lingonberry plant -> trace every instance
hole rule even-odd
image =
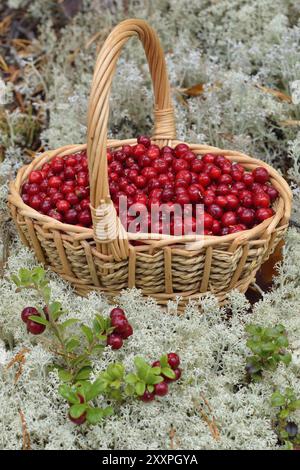
[[[151,142],[148,136],[138,136],[136,145],[123,145],[121,149],[107,151],[109,187],[111,197],[122,223],[128,231],[148,233],[165,233],[169,235],[180,235],[196,233],[197,204],[204,204],[204,235],[226,235],[251,228],[274,215],[272,205],[278,196],[278,191],[271,185],[268,171],[262,167],[255,168],[252,172],[247,172],[242,165],[232,162],[224,156],[208,154],[199,157],[185,144],[179,144],[174,148],[167,146],[160,148]],[[87,227],[91,227],[92,223],[89,201],[90,192],[87,157],[86,152],[82,152],[64,157],[57,156],[49,163],[45,163],[40,170],[33,170],[22,187],[22,198],[25,203],[41,213],[65,223]],[[148,215],[155,206],[161,204],[168,205],[167,215],[163,212],[159,221],[155,222]],[[133,215],[144,214],[138,227],[132,224]],[[187,205],[192,205],[189,214],[184,216],[181,209]],[[176,205],[181,210],[180,217],[174,215]],[[117,346],[121,342],[112,336],[111,342]],[[120,201],[125,197],[127,204],[125,210]],[[163,222],[167,218],[167,227]]]
[[[54,336],[50,347],[59,359],[53,364],[53,368],[58,370],[59,377],[62,382],[59,388],[60,395],[65,398],[69,405],[68,417],[75,424],[79,425],[84,423],[95,424],[114,412],[111,404],[100,408],[95,401],[100,395],[108,401],[115,400],[122,401],[128,396],[136,397],[146,402],[151,401],[157,396],[167,395],[169,382],[178,380],[181,376],[180,359],[176,353],[170,353],[163,356],[151,366],[141,357],[135,357],[135,372],[126,373],[123,364],[117,362],[109,365],[105,371],[101,372],[95,380],[91,382],[90,377],[93,371],[93,358],[100,356],[106,346],[119,350],[123,344],[133,333],[133,329],[129,322],[123,309],[119,307],[113,308],[107,318],[96,312],[92,326],[85,324],[74,318],[69,318],[63,321],[62,317],[65,313],[60,302],[51,301],[51,290],[43,268],[38,267],[31,270],[20,268],[18,275],[13,275],[12,279],[17,287],[17,291],[25,289],[33,289],[44,304],[42,308],[31,306],[25,307],[21,313],[21,319],[26,324],[28,333],[36,335],[42,334],[46,329]],[[79,323],[78,334],[70,333],[70,328]]]
[[[292,420],[291,415],[296,411],[300,409],[300,399],[297,398],[295,391],[291,388],[286,388],[283,394],[278,389],[273,393],[271,399],[271,403],[272,407],[278,408],[278,410],[275,421],[274,426],[278,436],[279,441],[284,444],[287,449],[291,449],[296,446],[300,445],[300,435],[298,427],[296,423]]]
[[[248,348],[252,351],[253,355],[248,358],[246,368],[248,379],[253,380],[260,380],[264,369],[268,369],[275,370],[280,361],[287,365],[291,362],[291,354],[285,350],[289,344],[286,331],[283,325],[277,325],[273,327],[263,327],[253,324],[248,324],[245,329],[249,336],[247,343]]]

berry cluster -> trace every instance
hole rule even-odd
[[[58,156],[52,159],[50,163],[46,163],[42,166],[41,170],[33,171],[29,174],[28,181],[23,184],[22,189],[22,196],[23,202],[41,213],[49,216],[61,222],[87,227],[91,227],[92,223],[90,210],[88,165],[86,152],[81,152],[64,157]]]
[[[179,380],[182,374],[180,367],[179,369],[180,360],[179,356],[175,353],[170,352],[167,356],[168,364],[175,373],[175,378],[171,379],[166,376],[162,373],[161,375],[164,380],[154,386],[154,391],[150,393],[147,389],[141,397],[141,401],[147,402],[154,401],[155,395],[160,396],[165,396],[168,392],[168,384],[175,381]],[[160,361],[156,361],[152,363],[152,367],[161,367]]]
[[[126,317],[124,310],[118,307],[111,310],[110,314],[111,322],[111,326],[114,327],[114,331],[107,336],[107,345],[111,346],[111,348],[116,350],[121,348],[123,345],[123,340],[129,338],[133,333],[133,328],[129,323]]]
[[[41,317],[41,315],[39,311],[34,307],[26,307],[22,310],[21,314],[21,318],[23,322],[27,325],[27,332],[36,335],[38,335],[44,332],[46,328],[46,326],[42,324],[39,323],[29,318],[33,316],[40,317]],[[47,312],[47,306],[46,308],[45,306],[44,311],[46,317],[46,319],[48,315]]]
[[[164,233],[179,235],[195,232],[197,227],[196,216],[197,204],[204,204],[204,235],[225,235],[252,228],[273,215],[272,205],[278,196],[278,191],[270,184],[268,171],[261,166],[248,173],[242,165],[232,162],[224,156],[207,154],[200,158],[185,144],[179,144],[174,148],[167,146],[160,148],[154,144],[145,136],[139,136],[136,145],[124,145],[116,151],[107,151],[110,195],[123,224],[127,230],[134,219],[133,215],[123,213],[120,204],[122,197],[127,198],[127,209],[134,205],[135,214],[145,214],[136,230],[141,232]],[[57,156],[49,163],[45,163],[40,170],[31,172],[27,181],[22,185],[22,198],[25,203],[40,212],[65,223],[87,227],[91,227],[92,223],[90,210],[88,165],[86,153],[82,152],[64,157]],[[170,221],[166,233],[162,214],[157,223],[151,220],[151,207],[164,204]],[[184,207],[184,221],[182,214],[174,216],[174,204]],[[188,203],[192,207],[187,209]]]
[[[178,144],[174,149],[168,146],[160,148],[151,142],[147,136],[140,136],[137,140],[137,144],[132,146],[126,145],[108,155],[109,167],[109,186],[112,199],[120,216],[119,203],[121,196],[126,196],[128,207],[138,204],[149,209],[155,204],[166,204],[172,214],[175,203],[181,206],[192,204],[192,211],[185,220],[184,227],[181,219],[177,220],[171,215],[169,231],[170,235],[195,232],[196,224],[196,204],[204,204],[204,235],[225,235],[248,229],[260,223],[274,214],[271,205],[278,196],[277,190],[270,184],[268,171],[264,167],[259,167],[247,173],[242,165],[232,162],[224,156],[208,154],[199,159],[186,144]],[[151,225],[151,217],[149,213],[144,225],[147,232],[162,233],[164,229],[162,220],[155,226]],[[128,226],[133,219],[129,215],[127,219]]]

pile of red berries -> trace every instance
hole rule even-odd
[[[162,374],[164,380],[154,386],[154,391],[150,393],[147,389],[141,397],[141,401],[148,402],[155,400],[155,395],[160,396],[164,396],[168,393],[169,389],[169,383],[179,380],[182,374],[180,367],[179,369],[180,361],[180,357],[175,353],[172,352],[167,355],[168,359],[168,364],[173,370],[175,374],[175,378],[171,379],[167,377]],[[152,365],[152,367],[160,367],[160,361],[155,361]]]
[[[110,314],[111,322],[111,326],[114,327],[114,331],[107,336],[107,345],[111,346],[111,348],[116,350],[121,348],[123,345],[123,340],[129,338],[133,333],[133,329],[126,317],[124,310],[118,307],[111,310]]]
[[[246,171],[242,165],[232,162],[224,156],[207,154],[200,158],[185,144],[179,144],[174,148],[167,146],[160,148],[154,144],[145,136],[139,136],[136,145],[123,145],[120,149],[107,152],[110,195],[122,222],[128,231],[135,216],[122,213],[120,203],[122,196],[127,198],[127,209],[134,205],[135,214],[145,214],[139,226],[134,229],[141,232],[164,233],[179,235],[195,232],[197,226],[196,215],[197,204],[204,204],[204,235],[225,235],[252,228],[272,216],[274,212],[271,206],[278,196],[278,191],[270,183],[268,170],[259,166],[251,172]],[[45,163],[40,170],[31,172],[27,182],[22,185],[22,198],[25,203],[40,212],[65,223],[88,227],[92,224],[89,202],[89,182],[87,157],[85,151],[77,154],[61,157],[57,156],[49,163]],[[157,223],[151,220],[151,207],[164,204],[170,219],[167,229],[163,221],[163,214]],[[185,206],[184,221],[182,216],[174,216],[174,204]]]
[[[87,227],[91,227],[92,223],[90,208],[90,199],[88,165],[86,151],[64,157],[58,156],[52,159],[50,163],[45,163],[40,170],[34,170],[29,174],[28,181],[23,184],[22,189],[22,198],[24,203],[41,213],[49,216],[57,220],[65,223]]]
[[[39,311],[34,307],[26,307],[22,310],[21,314],[21,318],[23,322],[27,325],[27,329],[28,333],[30,333],[36,335],[43,333],[45,331],[46,327],[45,325],[38,323],[33,320],[32,320],[28,317],[35,316],[41,317],[41,315]],[[45,309],[44,309],[46,317],[47,315],[47,310]]]

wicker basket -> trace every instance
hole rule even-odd
[[[87,145],[71,145],[43,153],[30,164],[21,168],[15,180],[10,185],[9,205],[22,241],[34,250],[39,261],[49,266],[75,287],[81,296],[92,290],[98,290],[112,297],[126,287],[137,287],[146,295],[151,295],[163,304],[179,295],[184,300],[197,298],[207,292],[213,292],[222,303],[233,287],[244,293],[255,278],[256,272],[274,249],[287,229],[291,208],[291,192],[286,182],[274,169],[263,162],[238,152],[225,150],[205,145],[188,144],[197,155],[208,153],[223,155],[250,170],[258,166],[264,166],[269,172],[272,183],[280,195],[274,207],[275,215],[252,229],[225,236],[205,236],[202,242],[194,242],[193,251],[185,248],[186,239],[156,235],[137,245],[130,243],[131,233],[106,239],[94,230],[62,223],[39,213],[23,203],[20,195],[21,187],[33,169],[37,169],[57,155],[65,156],[87,148],[91,193],[91,205],[94,229],[101,222],[101,218],[109,216],[111,223],[116,222],[120,234],[124,232],[109,196],[107,168],[107,147],[117,148],[125,144],[134,144],[137,140],[107,140],[107,127],[109,112],[109,98],[111,85],[117,61],[123,46],[131,36],[137,36],[143,44],[148,61],[152,79],[155,99],[154,117],[155,122],[152,140],[160,146],[165,145],[175,146],[179,141],[175,140],[175,125],[169,85],[163,52],[156,33],[145,21],[133,19],[121,22],[109,35],[97,59],[91,90],[89,105]],[[107,203],[107,211],[94,210],[103,202]]]

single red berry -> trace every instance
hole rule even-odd
[[[56,174],[56,175],[62,172],[64,168],[64,160],[60,157],[56,157],[52,159],[51,164],[51,168],[54,174]]]
[[[64,170],[64,179],[67,180],[74,180],[76,176],[76,172],[74,168],[72,167],[66,167]]]
[[[69,155],[65,160],[65,165],[68,166],[74,167],[75,166],[78,164],[78,161],[75,155]]]
[[[217,166],[213,165],[210,169],[208,174],[212,180],[214,180],[218,181],[222,177],[222,173],[221,169]]]
[[[227,205],[228,209],[235,210],[239,205],[239,200],[237,196],[233,194],[228,194],[226,197],[227,201]]]
[[[155,396],[155,395],[152,391],[152,393],[147,390],[146,389],[144,393],[141,397],[140,395],[140,400],[142,400],[144,402],[149,402],[154,400]]]
[[[262,222],[267,219],[273,216],[274,214],[274,212],[272,208],[260,208],[256,211],[255,216],[255,217],[258,222]]]
[[[253,200],[255,207],[260,208],[265,208],[269,207],[270,203],[270,197],[265,192],[261,191],[253,196]]]
[[[117,350],[121,348],[123,345],[123,340],[120,335],[113,333],[107,336],[107,345],[112,346],[110,347],[114,350]]]
[[[28,181],[29,179],[29,183],[33,183],[40,184],[43,180],[43,176],[41,172],[42,171],[33,171],[29,174]]]
[[[125,318],[124,318],[121,316],[114,315],[111,319],[111,324],[114,328],[114,333],[116,333],[120,334],[127,329],[128,324],[128,320]]]
[[[29,205],[29,202],[31,198],[29,194],[25,193],[23,194],[21,195],[23,196],[21,196],[24,203],[24,204]]]
[[[211,163],[211,164],[215,162],[215,155],[209,154],[207,154],[202,157],[202,161],[205,163]]]
[[[224,214],[223,215],[221,221],[223,225],[224,226],[228,227],[237,223],[237,218],[235,212],[231,211],[229,211]]]
[[[59,199],[56,204],[56,206],[57,210],[61,213],[63,213],[67,212],[70,208],[70,204],[67,200],[61,199]]]
[[[191,169],[192,172],[199,173],[203,170],[204,165],[202,161],[202,160],[196,158],[195,160],[194,160],[190,163]]]
[[[116,307],[112,309],[110,313],[110,317],[112,318],[117,315],[123,315],[126,319],[126,317],[125,313],[123,309],[119,307]]]
[[[165,396],[168,392],[168,384],[165,382],[161,382],[159,383],[154,385],[155,392],[154,393],[159,396]]]
[[[154,160],[160,157],[160,150],[158,146],[156,145],[150,145],[150,146],[147,151],[147,156],[152,160]]]
[[[243,176],[243,180],[242,180],[247,187],[251,187],[254,182],[254,178],[252,174],[250,173],[245,173]]]
[[[144,147],[148,148],[150,146],[151,142],[150,138],[149,137],[144,135],[139,135],[141,136],[138,136],[137,140],[138,144],[142,144]]]
[[[230,192],[230,188],[228,184],[222,183],[218,185],[216,189],[216,193],[219,195],[223,195],[224,196],[229,194]]]
[[[43,201],[43,200],[39,194],[35,194],[30,197],[29,202],[30,207],[38,211],[40,208]]]
[[[270,199],[272,202],[276,200],[279,194],[277,190],[272,186],[267,185],[265,191],[267,193],[270,198]]]
[[[74,209],[69,209],[65,214],[65,222],[68,224],[76,224],[78,220],[78,214],[76,210]]]
[[[189,163],[185,160],[183,158],[173,159],[172,167],[175,172],[176,173],[180,172],[178,171],[187,170],[189,167]]]
[[[78,223],[82,226],[86,227],[90,227],[92,223],[92,219],[90,209],[88,208],[87,210],[83,210],[83,211],[79,213],[78,218]]]
[[[34,315],[38,316],[40,315],[38,311],[35,307],[27,307],[23,309],[21,313],[21,318],[24,323],[27,323],[29,318],[29,317]]]
[[[199,184],[200,184],[204,187],[206,187],[210,184],[211,180],[209,176],[207,174],[201,173],[199,176],[198,180]],[[193,171],[195,171],[194,169]]]
[[[137,158],[144,156],[146,153],[146,148],[143,144],[139,143],[133,147],[133,155]]]
[[[61,187],[62,183],[62,179],[58,176],[53,176],[49,178],[48,183],[49,187],[52,188],[59,189]]]
[[[27,325],[27,331],[32,334],[37,335],[41,334],[45,331],[46,327],[47,326],[38,323],[32,320],[29,320],[28,318]],[[39,313],[38,316],[40,316]]]
[[[202,199],[202,194],[203,194],[200,190],[197,184],[192,184],[188,189],[188,193],[190,201],[194,203],[199,203]]]
[[[222,174],[219,179],[219,183],[220,185],[223,184],[227,185],[232,183],[232,176],[229,174]]]
[[[255,218],[255,213],[253,209],[249,208],[241,208],[241,210],[239,210],[237,214],[241,222],[247,226],[251,226],[254,222]]]
[[[33,184],[29,184],[27,191],[27,195],[28,193],[31,197],[32,196],[39,193],[40,191],[39,185],[35,183],[31,183]]]
[[[172,380],[176,381],[180,379],[182,374],[182,370],[180,368],[176,368],[177,369],[174,369],[175,377],[176,378]]]
[[[219,195],[214,198],[214,203],[218,205],[223,208],[227,207],[228,203],[228,201],[227,196],[226,196]]]
[[[213,235],[220,235],[221,229],[221,223],[217,220],[213,220],[212,227],[211,225],[211,230]]]
[[[52,208],[53,206],[50,198],[45,198],[42,202],[40,208],[40,212],[46,215],[47,215]]]
[[[168,353],[167,358],[168,358],[168,362],[169,366],[173,369],[175,369],[179,366],[180,362],[180,359],[178,354],[174,353],[170,352],[172,353]]]
[[[133,334],[133,330],[132,326],[128,323],[127,325],[120,334],[122,338],[122,339],[126,339],[132,335]]]
[[[190,150],[188,145],[184,144],[185,143],[181,143],[177,145],[176,146],[174,150],[176,157],[181,158]]]
[[[263,184],[267,182],[269,179],[269,174],[267,170],[263,167],[256,167],[252,172],[253,177],[255,182]]]
[[[213,217],[208,213],[206,212],[204,212],[204,229],[208,229],[207,230],[211,229],[212,226],[214,221]]]
[[[50,217],[51,217],[61,222],[63,221],[63,216],[58,212],[54,209],[51,209],[48,213],[47,215]]]
[[[222,215],[223,215],[223,211],[221,207],[220,206],[216,204],[213,204],[207,209],[209,213],[213,218],[217,219],[221,219]]]

